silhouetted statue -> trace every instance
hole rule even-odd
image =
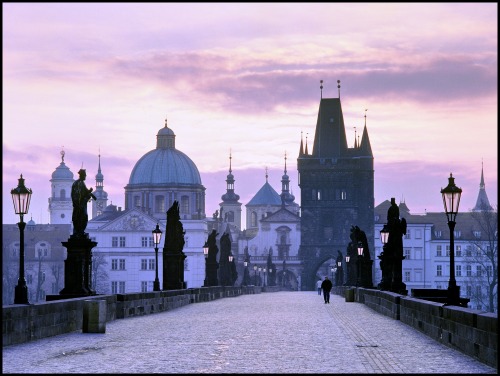
[[[74,182],[72,186],[71,195],[73,206],[72,220],[73,224],[73,236],[78,237],[85,237],[85,230],[88,222],[87,203],[92,199],[96,200],[96,197],[92,193],[93,188],[92,187],[88,189],[85,184],[86,174],[86,170],[82,169],[78,170],[79,179]]]
[[[216,258],[216,257],[219,250],[216,243],[216,238],[219,234],[215,231],[217,230],[212,230],[211,234],[208,236],[207,243],[209,249],[208,252],[208,258],[207,256],[208,261],[217,263]]]
[[[224,233],[220,239],[220,249],[221,253],[219,259],[219,281],[222,286],[227,286],[232,285],[231,282],[232,279],[231,274],[231,267],[229,261],[229,256],[231,252],[231,241],[228,233]]]
[[[168,253],[181,253],[183,249],[185,242],[184,237],[185,231],[183,230],[183,226],[180,220],[179,207],[178,201],[174,201],[173,205],[171,206],[167,212],[167,222],[166,226],[165,247]]]

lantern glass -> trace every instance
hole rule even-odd
[[[157,224],[155,229],[152,231],[153,237],[153,241],[155,245],[155,247],[157,247],[161,240],[162,232],[159,227],[159,224]]]
[[[389,236],[389,231],[386,224],[384,224],[384,226],[382,230],[380,232],[380,237],[382,244],[387,244]]]
[[[358,248],[358,256],[362,256],[363,252],[363,247],[361,243],[359,244],[357,250]]]
[[[203,252],[206,258],[207,256],[208,258],[208,254],[209,248],[207,243],[205,243],[205,245],[203,247]]]
[[[231,253],[228,258],[229,258],[229,262],[232,262],[234,257]]]
[[[244,267],[247,267],[248,266],[248,262],[246,261],[244,261]]]
[[[343,262],[339,261],[337,263],[338,267],[341,267],[342,263]]]
[[[442,197],[443,199],[444,209],[449,221],[453,221],[454,223],[458,211],[462,190],[462,189],[457,187],[454,182],[454,178],[450,172],[449,182],[447,187],[441,190]]]
[[[257,272],[258,267],[256,265],[253,267],[255,272],[256,270]]]
[[[350,259],[350,256],[346,256],[346,262],[348,263]]]
[[[11,193],[13,201],[15,213],[23,215],[28,213],[32,191],[31,189],[27,189],[24,184],[24,180],[21,173],[21,177],[18,180],[18,186],[10,191]]]

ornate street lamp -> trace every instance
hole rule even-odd
[[[28,290],[25,278],[24,269],[24,231],[26,224],[23,220],[23,216],[28,213],[32,190],[25,187],[22,173],[18,181],[18,186],[11,190],[15,213],[20,215],[20,221],[18,225],[20,232],[20,250],[19,277],[17,286],[15,288],[15,293],[14,304],[29,304],[28,297]]]
[[[389,236],[390,232],[387,224],[385,224],[380,232],[380,239],[383,246],[381,254],[377,257],[381,260],[380,263],[380,268],[382,273],[382,277],[380,282],[378,286],[382,290],[390,290],[392,282],[393,276],[392,278],[393,262],[394,262],[391,251],[388,247]]]
[[[344,285],[348,285],[349,281],[349,266],[350,256],[348,255],[347,254],[345,258],[346,262],[346,281]]]
[[[156,228],[152,231],[153,237],[153,241],[155,245],[155,257],[156,261],[155,274],[155,279],[153,287],[153,291],[160,291],[160,282],[158,276],[158,246],[160,242],[162,234],[162,232],[159,227],[159,225],[157,222]]]
[[[456,283],[455,276],[454,253],[454,230],[456,222],[455,221],[459,206],[462,190],[455,185],[453,176],[450,172],[449,182],[447,187],[441,190],[445,211],[448,221],[448,225],[450,232],[450,277],[448,287],[447,305],[459,305],[460,295],[460,288]]]
[[[336,272],[337,272],[336,276],[337,280],[337,286],[342,286],[343,282],[343,276],[342,261],[338,261],[337,264]]]
[[[357,286],[361,286],[362,282],[361,273],[361,258],[363,254],[363,246],[361,242],[357,244],[359,245],[358,246],[357,248],[358,254],[357,261],[358,267]]]
[[[259,286],[261,286],[260,273],[262,269],[262,267],[259,267],[258,270],[259,274],[258,272],[258,276]]]

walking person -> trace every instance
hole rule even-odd
[[[318,293],[318,295],[322,295],[321,294],[322,287],[321,286],[323,281],[320,279],[319,278],[316,284],[317,289]]]
[[[323,282],[321,284],[321,288],[323,291],[323,295],[325,303],[325,304],[329,304],[330,302],[330,292],[333,286],[332,282],[331,281],[326,275],[325,278]]]

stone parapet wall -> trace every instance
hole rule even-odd
[[[82,330],[84,311],[84,300],[106,300],[106,322],[110,321],[166,311],[181,307],[188,304],[208,301],[228,297],[233,297],[245,294],[252,294],[261,293],[262,288],[257,286],[232,287],[228,286],[217,286],[163,291],[108,295],[100,295],[67,299],[55,300],[26,305],[7,305],[2,307],[2,328],[3,346],[18,344],[70,332]]]

